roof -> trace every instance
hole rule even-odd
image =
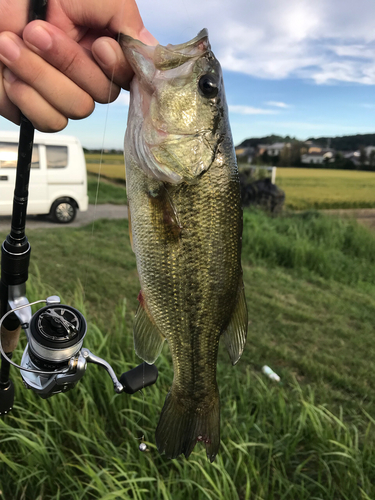
[[[268,146],[269,149],[281,149],[285,147],[287,143],[279,142],[277,143],[277,142]]]
[[[323,150],[320,152],[316,152],[306,153],[302,155],[305,157],[318,157],[326,155],[328,153],[332,153],[332,151]]]
[[[40,144],[56,144],[76,143],[80,143],[79,139],[74,136],[72,136],[56,133],[45,133],[35,132],[34,137],[34,142]],[[0,131],[0,141],[19,142],[19,132],[15,131]]]

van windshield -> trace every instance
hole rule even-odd
[[[17,164],[18,152],[18,144],[16,143],[0,142],[0,169],[5,168],[16,168]],[[39,146],[36,144],[34,144],[33,148],[31,168],[39,168]]]

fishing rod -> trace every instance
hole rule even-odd
[[[31,247],[25,232],[28,198],[28,193],[34,136],[34,125],[21,113],[20,130],[16,176],[10,232],[4,241],[1,248],[0,307],[0,350],[1,356],[0,379],[0,416],[6,415],[12,410],[14,401],[14,385],[10,377],[10,367],[13,366],[19,369],[26,388],[31,389],[44,399],[56,394],[72,389],[83,376],[89,363],[96,364],[104,368],[112,379],[115,392],[132,394],[156,382],[159,373],[155,365],[143,363],[121,375],[119,379],[108,362],[83,347],[83,342],[87,332],[87,324],[83,315],[73,307],[61,304],[59,296],[52,296],[29,304],[26,293]],[[30,0],[29,21],[46,18],[47,0]],[[25,332],[28,342],[22,356],[20,366],[12,361],[12,354],[18,345],[21,329]],[[31,308],[32,304],[46,304],[33,315]]]

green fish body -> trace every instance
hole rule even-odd
[[[154,363],[166,339],[172,355],[174,371],[173,383],[164,405],[156,432],[158,450],[173,459],[183,452],[187,458],[198,440],[205,444],[208,458],[212,461],[217,454],[220,442],[219,394],[216,379],[216,369],[219,340],[222,334],[233,364],[240,358],[246,341],[247,313],[242,277],[241,254],[242,214],[238,173],[228,118],[220,65],[210,50],[207,32],[203,31],[187,44],[149,47],[123,34],[120,42],[127,58],[136,73],[131,85],[131,98],[125,144],[126,178],[131,220],[131,234],[141,286],[139,305],[134,324],[134,341],[136,353],[148,363]]]

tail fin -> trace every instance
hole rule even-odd
[[[188,458],[197,442],[201,442],[205,444],[208,459],[213,462],[220,446],[220,405],[218,391],[215,395],[213,403],[205,413],[198,411],[184,409],[178,402],[178,399],[169,392],[166,398],[155,434],[157,447],[160,453],[166,452],[167,458],[176,458],[182,453]]]

